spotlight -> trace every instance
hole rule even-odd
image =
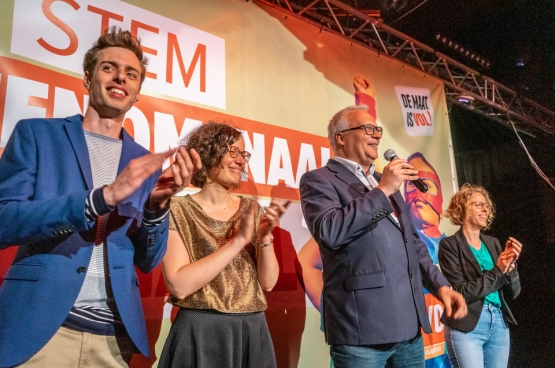
[[[447,38],[444,37],[441,39],[442,43],[446,43],[447,42]]]
[[[473,103],[475,99],[471,96],[462,93],[458,95],[457,94],[456,98],[458,102],[465,105],[469,105]]]
[[[525,58],[517,58],[516,63],[516,67],[521,68],[525,66],[524,59]]]
[[[455,50],[457,50],[459,46],[458,44],[455,44],[454,47]]]
[[[452,41],[449,41],[448,44],[449,47],[451,47],[453,43]]]
[[[436,40],[440,40],[441,36],[442,35],[438,33],[436,36]]]
[[[466,50],[462,47],[460,49],[461,54],[462,53]]]

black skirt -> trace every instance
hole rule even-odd
[[[181,308],[178,313],[172,325],[161,356],[158,367],[163,368],[234,368],[245,367],[276,368],[276,361],[272,342],[263,312],[231,314],[208,310],[190,309]]]

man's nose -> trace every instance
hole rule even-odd
[[[118,71],[115,75],[113,79],[119,83],[123,83],[125,80],[125,72],[123,71]]]

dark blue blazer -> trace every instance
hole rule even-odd
[[[22,363],[31,357],[48,342],[65,320],[77,297],[85,277],[84,268],[89,266],[95,235],[94,222],[88,222],[85,215],[85,199],[93,188],[90,162],[82,125],[82,116],[78,115],[62,119],[23,119],[17,124],[0,160],[0,249],[17,244],[18,251],[0,289],[0,367],[12,366]],[[111,283],[118,310],[129,335],[142,354],[149,356],[149,348],[135,265],[143,272],[150,272],[160,261],[166,250],[168,220],[148,230],[142,224],[143,207],[160,174],[160,170],[144,182],[142,186],[110,214],[107,232],[107,249]],[[132,159],[149,153],[123,130],[122,135],[122,151],[119,164],[118,175]]]
[[[324,327],[327,342],[332,345],[364,345],[389,343],[407,340],[416,336],[419,324],[427,334],[431,331],[423,293],[423,282],[432,293],[436,293],[438,288],[450,285],[432,262],[425,244],[419,239],[402,196],[397,192],[388,199],[380,189],[369,190],[345,165],[330,159],[326,166],[303,174],[300,183],[301,203],[304,216],[312,235],[318,244],[322,256],[324,281],[323,298]],[[399,226],[390,215],[394,210],[392,204],[398,209]],[[376,180],[380,180],[380,175],[376,174]]]

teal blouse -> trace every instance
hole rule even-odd
[[[493,260],[487,248],[483,242],[481,242],[479,251],[469,244],[469,246],[477,261],[479,265],[482,272],[483,273],[492,269],[495,267]],[[498,291],[494,291],[485,297],[485,304],[491,304],[497,307],[501,307],[501,302]]]

